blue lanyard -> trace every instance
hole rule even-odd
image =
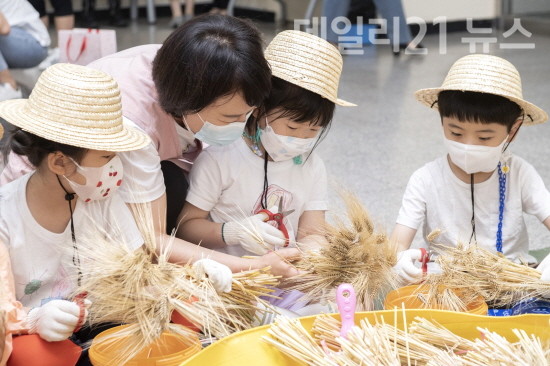
[[[505,204],[506,182],[507,178],[506,177],[506,173],[502,172],[501,165],[500,161],[498,165],[499,183],[499,220],[497,228],[496,239],[496,248],[498,253],[503,253],[502,248],[502,233],[503,217]],[[505,169],[507,168],[505,165]]]

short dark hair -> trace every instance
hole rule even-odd
[[[8,137],[6,146],[4,148],[4,158],[7,162],[7,154],[11,151],[18,155],[25,156],[33,166],[38,167],[46,157],[48,154],[59,151],[65,155],[70,157],[78,163],[82,160],[88,150],[88,149],[78,147],[55,142],[38,136],[25,131],[18,127],[15,127],[8,132]]]
[[[289,118],[297,122],[309,122],[314,125],[319,126],[324,128],[329,127],[333,117],[335,108],[335,103],[315,93],[291,83],[277,77],[272,77],[272,86],[270,94],[259,111],[259,117],[265,116],[270,111],[280,109],[281,113],[277,118]],[[251,134],[255,131],[258,120],[251,119],[248,130]]]
[[[166,39],[153,61],[152,76],[157,90],[160,106],[168,113],[176,117],[198,112],[219,98],[233,93],[242,92],[246,103],[251,106],[260,106],[269,93],[271,81],[271,71],[263,53],[263,44],[260,32],[250,21],[219,15],[204,15],[195,18],[177,29]]]
[[[509,132],[522,113],[522,108],[516,103],[504,97],[492,94],[467,91],[446,90],[439,93],[438,97],[437,104],[441,117],[448,117],[455,118],[462,122],[493,123],[497,123],[506,126]]]

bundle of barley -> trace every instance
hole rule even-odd
[[[374,225],[366,210],[355,196],[346,191],[342,196],[346,204],[349,224],[340,220],[334,225],[327,225],[326,232],[326,241],[318,251],[309,251],[304,253],[302,258],[295,266],[304,272],[288,281],[291,288],[304,292],[307,300],[333,300],[336,287],[343,283],[350,283],[354,288],[357,295],[357,310],[372,310],[372,302],[381,291],[395,288],[397,284],[397,279],[392,269],[396,262],[396,247],[389,242],[387,235],[381,232],[375,232]]]
[[[345,339],[339,336],[340,321],[321,315],[316,320],[312,329],[313,337],[302,327],[298,320],[278,319],[269,331],[270,337],[263,337],[264,340],[296,359],[309,365],[334,365],[361,366],[378,365],[397,366],[401,365],[452,366],[460,365],[469,366],[496,365],[494,366],[531,365],[550,366],[550,343],[543,344],[539,338],[522,330],[513,329],[518,341],[514,343],[494,332],[479,328],[483,338],[471,341],[457,335],[440,325],[418,317],[411,325],[402,329],[380,322],[373,324],[363,320],[349,331]]]
[[[424,342],[429,343],[437,347],[461,354],[467,351],[474,349],[474,343],[462,337],[458,336],[446,328],[441,325],[420,317],[416,317],[409,327],[409,331],[412,336],[417,339]]]
[[[339,337],[339,320],[329,320],[329,316],[319,316],[312,329],[313,337],[302,327],[299,321],[279,318],[276,323],[272,325],[269,331],[270,337],[263,337],[264,340],[273,345],[286,354],[309,365],[358,365],[368,366],[383,365],[388,366],[411,365],[425,365],[436,357],[442,362],[437,365],[456,365],[458,357],[453,354],[411,336],[406,328],[402,330],[384,323],[372,324],[365,320],[361,321],[359,326],[353,327],[347,334],[347,338]]]
[[[284,353],[301,362],[314,366],[333,365],[338,364],[331,361],[321,346],[317,344],[315,340],[301,324],[299,320],[295,319],[290,319],[283,317],[278,317],[275,323],[273,323],[268,331],[270,337],[263,336],[262,339],[271,344]]]
[[[441,273],[428,275],[425,283],[434,288],[441,286],[458,290],[470,296],[481,295],[487,303],[497,306],[508,306],[514,304],[523,299],[533,297],[540,297],[550,292],[550,283],[540,280],[540,272],[525,265],[512,262],[500,254],[496,254],[475,245],[466,245],[460,244],[456,247],[450,247],[440,246],[439,250],[442,254],[435,260],[441,268]]]
[[[149,209],[141,207],[135,214],[141,232],[144,239],[144,246],[135,250],[128,248],[121,235],[113,237],[100,232],[84,233],[78,237],[78,253],[80,260],[81,284],[76,293],[86,292],[92,303],[89,313],[90,324],[106,322],[132,324],[120,332],[111,334],[108,338],[95,340],[96,343],[107,342],[111,345],[114,337],[126,338],[123,349],[118,353],[117,362],[122,364],[133,357],[141,350],[155,340],[165,331],[172,332],[187,337],[195,334],[186,328],[175,326],[170,323],[172,312],[177,311],[204,332],[207,336],[224,337],[234,332],[251,327],[259,295],[267,295],[272,291],[271,287],[278,284],[278,279],[269,274],[269,269],[247,271],[234,276],[232,293],[219,295],[207,278],[199,277],[190,265],[176,265],[168,261],[173,238],[167,243],[157,243]]]
[[[524,330],[513,329],[514,333],[520,341],[513,343],[500,335],[482,328],[477,328],[483,335],[482,339],[476,339],[473,351],[466,353],[463,358],[463,364],[469,366],[495,365],[502,366],[529,366],[533,365],[550,366],[550,348],[547,343],[543,345],[540,339],[533,335],[528,335]]]

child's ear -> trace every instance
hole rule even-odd
[[[508,143],[509,142],[511,142],[516,138],[518,131],[521,126],[523,122],[523,117],[521,117],[516,120],[509,133]]]
[[[69,159],[65,155],[60,152],[54,152],[48,154],[47,159],[47,165],[50,171],[57,175],[65,176],[69,175],[70,172],[68,168],[70,168],[68,163]]]

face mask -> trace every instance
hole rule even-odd
[[[253,111],[250,111],[246,116],[244,122],[233,122],[223,126],[218,126],[203,120],[201,116],[197,113],[203,124],[202,128],[195,134],[195,138],[209,145],[218,146],[227,145],[235,141],[242,136],[246,123],[246,122]],[[188,125],[185,126],[190,130]]]
[[[276,134],[268,122],[266,117],[266,125],[265,129],[261,130],[260,140],[261,140],[263,146],[273,160],[277,162],[293,159],[294,157],[299,156],[311,150],[315,144],[317,137],[311,138],[300,138]]]
[[[82,175],[86,179],[86,183],[83,185],[78,184],[65,177],[75,192],[82,201],[87,202],[106,199],[108,197],[112,196],[122,183],[123,175],[123,168],[122,163],[119,157],[115,156],[108,163],[101,167],[82,167],[73,160],[77,167],[76,172]]]
[[[508,135],[501,144],[495,147],[476,145],[470,145],[464,144],[444,138],[445,145],[450,156],[451,161],[468,174],[471,174],[481,172],[491,172],[495,170],[501,157],[504,145],[508,139]]]

